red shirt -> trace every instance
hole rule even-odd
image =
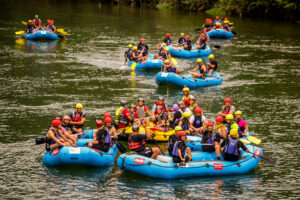
[[[122,110],[122,115],[126,117],[130,116],[130,113],[125,107],[123,111]],[[119,128],[125,128],[127,125],[121,123],[117,124],[119,125]]]

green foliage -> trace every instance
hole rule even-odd
[[[214,8],[210,9],[204,12],[212,16],[225,16],[226,14],[224,11],[218,8]]]

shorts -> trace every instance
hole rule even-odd
[[[210,152],[208,153],[215,152],[215,148],[214,145],[208,145],[210,146],[206,145],[208,146],[204,145],[202,147],[202,151],[205,152]]]
[[[137,154],[147,157],[151,158],[150,157],[152,156],[153,152],[151,148],[149,149],[145,149],[142,151],[137,152]]]
[[[176,163],[181,163],[182,161],[179,157],[175,156],[173,156],[173,162]],[[188,162],[189,160],[189,156],[185,156],[185,162]]]
[[[93,143],[92,148],[105,152],[108,152],[109,150],[109,145],[98,144],[94,144]]]
[[[238,161],[239,160],[239,156],[230,155],[226,153],[223,153],[222,151],[222,155],[224,159],[224,160],[229,161]]]

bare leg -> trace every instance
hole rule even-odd
[[[189,161],[193,160],[192,159],[191,149],[188,147],[187,148],[187,152],[189,157]]]
[[[215,144],[215,152],[218,159],[220,156],[220,146],[216,141]]]
[[[160,156],[160,152],[159,148],[155,147],[153,148],[152,149],[153,153],[151,157],[152,159],[156,159],[159,154]]]

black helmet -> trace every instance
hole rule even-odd
[[[132,128],[133,132],[139,131],[140,128],[139,125],[134,125]]]
[[[144,99],[143,98],[139,98],[138,101],[144,102]]]
[[[163,96],[159,96],[158,99],[159,100],[164,100],[164,97]]]
[[[127,101],[123,100],[121,100],[120,103],[121,106],[123,106],[127,105]]]

